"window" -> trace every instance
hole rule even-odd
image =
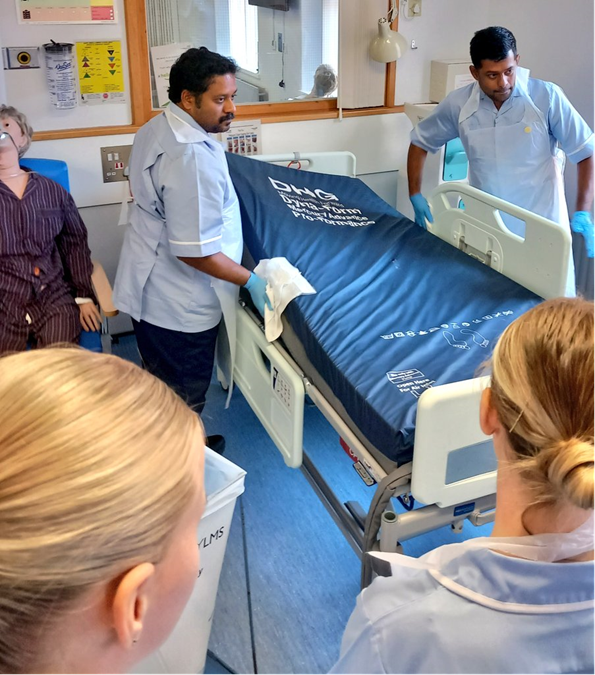
[[[131,88],[130,93],[132,121],[130,125],[64,129],[36,133],[36,140],[54,140],[58,139],[133,133],[159,111],[153,107],[149,45],[158,33],[166,44],[188,40],[188,29],[195,30],[197,37],[191,44],[204,45],[215,51],[219,50],[217,43],[219,15],[215,13],[214,7],[229,6],[221,0],[176,0],[151,0],[153,7],[149,9],[145,0],[125,0],[124,6]],[[312,119],[335,118],[339,115],[336,99],[317,99],[287,100],[287,95],[283,102],[261,101],[248,105],[238,105],[236,116],[238,120],[259,118],[264,122],[286,122]],[[344,117],[403,112],[403,106],[394,107],[394,96],[396,63],[389,63],[386,67],[385,101],[382,107],[348,110],[343,111]],[[263,33],[263,26],[258,22],[258,33],[259,57],[267,56],[267,50],[272,51],[272,28],[282,27],[285,14],[285,27],[289,33],[293,29],[288,17],[292,13],[269,9],[276,22],[268,21],[268,33]],[[336,51],[332,44],[332,35],[327,22],[324,44],[329,46],[322,58],[325,62],[331,61],[329,50]],[[338,0],[319,0],[324,3],[324,12],[333,12],[333,6]],[[302,92],[302,72],[300,67],[297,85]],[[252,76],[256,84],[263,74],[260,69],[257,77]],[[306,5],[310,0],[300,0],[300,4]],[[192,26],[187,22],[192,13]],[[251,73],[244,71],[247,80]],[[287,0],[290,7],[294,0]],[[337,46],[340,38],[337,30]],[[264,34],[269,35],[263,43]],[[397,29],[396,22],[392,28]]]
[[[317,68],[323,64],[328,64],[330,71],[336,74],[338,61],[338,0],[288,0],[276,3],[265,0],[203,0],[145,0],[150,49],[175,44],[181,45],[204,46],[232,58],[239,64],[237,103],[275,102],[296,100],[308,96],[336,96],[336,87],[326,87],[323,94],[315,94],[314,79]]]
[[[301,86],[303,94],[316,93],[315,74],[320,65],[328,66],[328,71],[335,74],[335,79],[338,71],[338,29],[339,25],[338,6],[338,0],[316,0],[309,8],[309,12],[302,12],[302,82]],[[336,90],[329,90],[330,86],[326,81],[327,87],[319,87],[318,96],[337,95]]]
[[[217,3],[217,20],[216,24],[217,46],[217,51],[232,57],[242,69],[253,74],[258,73],[258,17],[257,8],[248,4],[246,0],[230,0]]]

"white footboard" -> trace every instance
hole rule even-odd
[[[416,499],[426,504],[437,503],[441,508],[467,502],[494,493],[496,488],[496,461],[491,438],[484,435],[479,426],[479,412],[481,393],[489,382],[488,376],[429,388],[421,395],[418,402],[412,475],[412,493]]]
[[[263,331],[244,309],[238,308],[237,315],[237,336],[234,381],[281,453],[286,464],[294,469],[302,465],[303,441],[303,423],[305,390],[302,378],[281,351],[275,346],[267,341]]]

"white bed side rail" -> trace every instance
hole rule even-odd
[[[303,379],[283,356],[275,346],[267,341],[263,331],[244,309],[237,308],[237,329],[236,356],[234,368],[234,381],[281,453],[286,464],[293,469],[302,465],[303,445],[303,424],[305,392]]]
[[[571,248],[571,236],[569,231],[558,224],[463,183],[443,183],[433,191],[430,199],[434,221],[428,229],[437,236],[485,263],[545,299],[565,295],[569,257]],[[525,222],[525,239],[512,233],[503,222],[499,212],[511,215]],[[459,197],[464,203],[464,209],[458,208]]]
[[[489,383],[489,376],[432,387],[423,392],[418,401],[411,485],[411,492],[416,499],[425,504],[436,504],[442,508],[473,501],[477,498],[496,493],[496,462],[491,438],[483,434],[479,425],[479,413],[481,393]]]
[[[356,158],[353,153],[346,151],[333,151],[331,152],[297,152],[280,154],[260,155],[253,155],[254,159],[284,166],[291,164],[291,168],[298,169],[299,168],[313,172],[353,177],[356,177]]]

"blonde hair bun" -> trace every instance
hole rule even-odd
[[[538,464],[550,484],[560,496],[579,508],[588,509],[594,509],[594,443],[575,438],[565,440],[561,440],[540,454]]]
[[[566,501],[582,508],[593,509],[594,467],[594,304],[581,298],[556,298],[541,303],[519,317],[507,327],[498,342],[492,360],[491,398],[499,419],[506,430],[516,464],[534,495],[536,502]]]

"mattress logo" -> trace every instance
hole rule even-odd
[[[286,192],[293,193],[299,196],[308,196],[319,199],[323,201],[338,201],[338,197],[332,193],[327,192],[318,188],[311,190],[308,188],[300,188],[290,184],[268,177],[273,187],[280,192]]]
[[[304,187],[300,187],[269,177],[267,177],[280,198],[295,218],[313,222],[315,221],[334,226],[351,227],[358,228],[373,225],[374,221],[359,209],[346,207],[335,194],[316,188],[312,189]]]

